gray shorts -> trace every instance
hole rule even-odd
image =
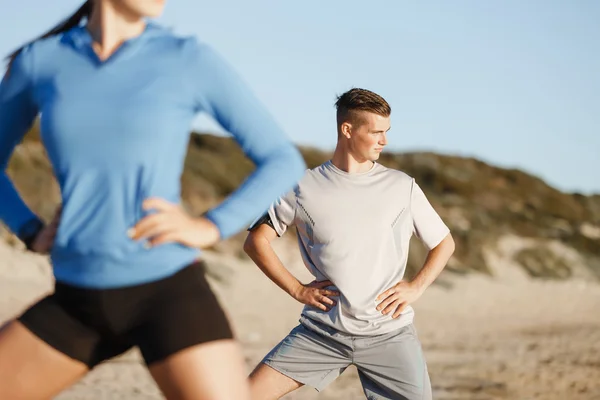
[[[430,400],[432,396],[428,372],[422,350],[413,325],[409,325],[389,333],[375,336],[354,336],[340,332],[321,323],[302,316],[299,325],[295,328],[264,358],[262,362],[283,374],[303,384],[314,387],[317,391],[321,391],[344,371],[351,364],[356,366],[365,395],[369,400],[382,399],[419,400]]]

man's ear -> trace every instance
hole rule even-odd
[[[352,124],[349,122],[344,122],[340,127],[340,131],[342,135],[343,136],[347,139],[350,139],[352,135]]]

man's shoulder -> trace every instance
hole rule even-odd
[[[306,188],[311,186],[311,184],[314,180],[315,176],[313,172],[314,169],[306,169],[304,173],[301,178],[297,181],[293,187],[285,193],[282,197],[290,201],[295,197],[297,197],[302,190],[306,190]]]
[[[312,168],[306,169],[305,173],[298,183],[298,186],[302,187],[303,186],[307,187],[314,183],[324,179],[329,181],[333,175],[328,167],[329,162],[325,162]],[[376,165],[376,171],[370,176],[374,177],[378,176],[384,179],[389,180],[393,183],[398,183],[408,185],[412,185],[414,178],[405,172],[400,170],[387,167],[378,163]]]
[[[299,185],[308,184],[314,181],[320,177],[326,175],[326,166],[327,162],[319,165],[312,168],[307,168],[304,174],[298,183]]]
[[[397,169],[391,168],[378,164],[378,174],[380,174],[386,178],[396,183],[407,184],[412,185],[414,178],[407,173],[403,171]]]

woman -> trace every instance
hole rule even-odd
[[[90,0],[61,25],[14,53],[0,88],[0,166],[3,172],[14,148],[41,112],[41,135],[59,183],[63,199],[60,218],[47,226],[26,206],[4,173],[0,175],[0,218],[35,252],[50,252],[57,290],[0,330],[0,399],[50,399],[98,364],[138,345],[154,379],[168,399],[248,399],[244,362],[225,315],[206,282],[198,251],[238,232],[265,209],[275,197],[291,188],[304,172],[304,164],[298,152],[230,67],[209,47],[191,38],[180,38],[144,19],[161,14],[164,0]],[[179,205],[180,181],[191,121],[200,110],[209,113],[234,136],[246,154],[258,167],[234,194],[200,218],[190,218]]]

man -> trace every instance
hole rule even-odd
[[[295,189],[275,202],[264,216],[252,225],[244,247],[245,251],[269,278],[294,298],[305,304],[298,326],[264,358],[250,376],[253,399],[276,399],[306,384],[320,391],[353,363],[356,367],[367,399],[431,399],[431,386],[422,350],[413,325],[413,311],[410,304],[417,300],[441,272],[454,250],[454,243],[447,227],[432,207],[415,180],[402,172],[384,167],[376,162],[387,141],[391,108],[381,96],[364,89],[351,89],[337,99],[338,142],[332,159],[305,174]],[[271,247],[271,242],[293,224],[297,227],[299,245],[304,263],[317,280],[304,286],[284,267]],[[429,252],[423,267],[412,281],[403,281],[410,238],[414,232],[428,248]]]

